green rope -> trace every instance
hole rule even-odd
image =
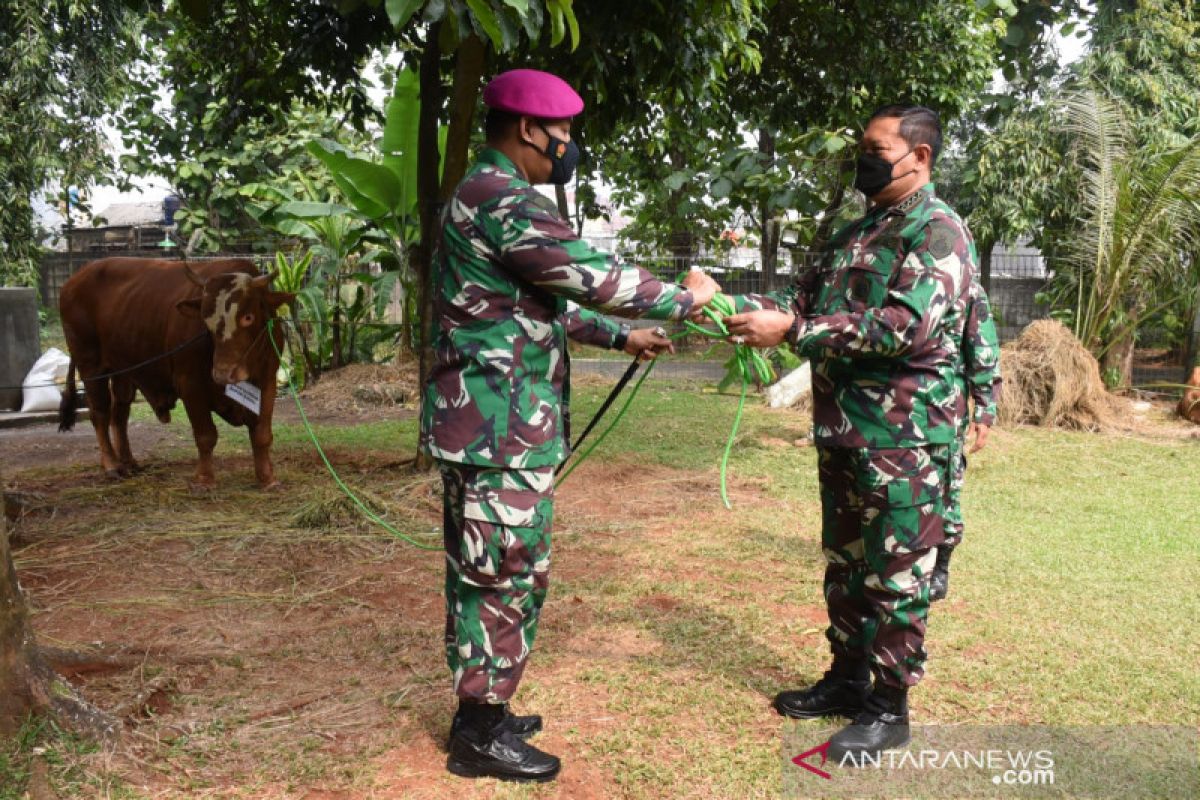
[[[338,486],[358,507],[367,518],[374,522],[390,534],[424,550],[442,550],[442,546],[433,546],[417,541],[394,527],[376,514],[354,494],[352,490],[344,483],[327,457],[309,421],[299,398],[299,394],[293,382],[290,370],[285,370],[290,390],[304,427],[328,471]],[[274,319],[269,319],[268,324],[268,338],[281,361],[283,357],[273,335]]]
[[[728,461],[742,417],[748,389],[749,381],[743,378],[740,396],[734,421],[722,457],[720,469],[720,492],[723,503],[727,509],[732,510],[732,506],[727,494],[727,469]]]
[[[727,489],[728,462],[742,419],[749,385],[755,374],[762,383],[769,383],[774,376],[770,365],[758,350],[739,343],[735,348],[735,362],[741,378],[741,389],[735,418],[725,445],[720,463],[720,493],[722,501],[726,508],[732,510]],[[729,297],[719,293],[703,312],[718,330],[711,330],[688,320],[684,320],[685,330],[672,335],[672,339],[680,338],[690,332],[716,339],[727,339],[729,334],[723,319],[735,313],[735,306]],[[654,360],[636,383],[619,412],[603,432],[575,461],[556,482],[556,488],[598,447],[621,420],[655,364]]]
[[[620,421],[636,396],[642,385],[652,370],[657,360],[651,360],[645,371],[636,383],[616,416],[600,435],[593,442],[557,480],[555,486],[559,486],[604,440]]]
[[[728,461],[742,420],[749,385],[755,374],[762,383],[769,383],[773,378],[773,370],[758,350],[738,343],[735,347],[735,362],[742,380],[741,389],[735,418],[725,445],[720,464],[720,496],[726,508],[732,509],[727,490]],[[342,481],[328,460],[307,419],[289,371],[287,371],[288,382],[294,400],[308,434],[330,473],[338,485],[358,506],[366,516],[389,532],[423,549],[441,549],[419,543],[394,528],[374,514]],[[703,312],[718,329],[714,331],[688,320],[684,321],[685,330],[672,335],[672,339],[680,338],[690,332],[716,339],[727,339],[729,335],[723,319],[736,312],[732,300],[719,292]],[[617,414],[604,430],[578,457],[556,481],[555,486],[559,486],[585,461],[619,423],[633,402],[656,363],[656,359],[651,361],[645,371],[636,383]],[[273,336],[268,336],[277,355],[283,359]],[[268,329],[273,325],[274,320],[269,320]]]

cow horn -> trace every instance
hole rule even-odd
[[[252,284],[257,287],[268,287],[274,279],[278,276],[279,272],[278,270],[274,270],[266,275],[261,275],[252,279]]]
[[[203,288],[205,284],[205,280],[192,270],[189,264],[185,262],[183,266],[185,273],[189,280],[198,286]]]

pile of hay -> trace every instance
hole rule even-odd
[[[1118,400],[1108,393],[1101,378],[1098,362],[1066,326],[1049,319],[1032,322],[1016,340],[1001,349],[1001,367],[1003,383],[999,406],[1000,425],[1030,424],[1088,431],[1102,431],[1116,426],[1119,412]]]
[[[359,412],[382,407],[416,408],[419,402],[416,361],[382,365],[353,365],[323,374],[317,383],[305,389],[301,395],[302,400],[319,409],[330,410],[351,410]]]

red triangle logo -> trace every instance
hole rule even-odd
[[[828,780],[832,777],[830,773],[818,767],[808,763],[805,759],[817,754],[820,754],[820,765],[824,765],[828,759],[828,751],[831,743],[827,741],[822,744],[796,756],[792,760],[793,763],[807,770],[820,777]]]

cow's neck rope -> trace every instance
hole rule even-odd
[[[117,376],[133,371],[173,355],[177,353],[209,334],[209,330],[206,329],[194,337],[163,353],[150,358],[132,366],[94,376],[85,377],[80,374],[80,380],[86,382],[99,380]],[[60,385],[54,383],[48,385]]]

